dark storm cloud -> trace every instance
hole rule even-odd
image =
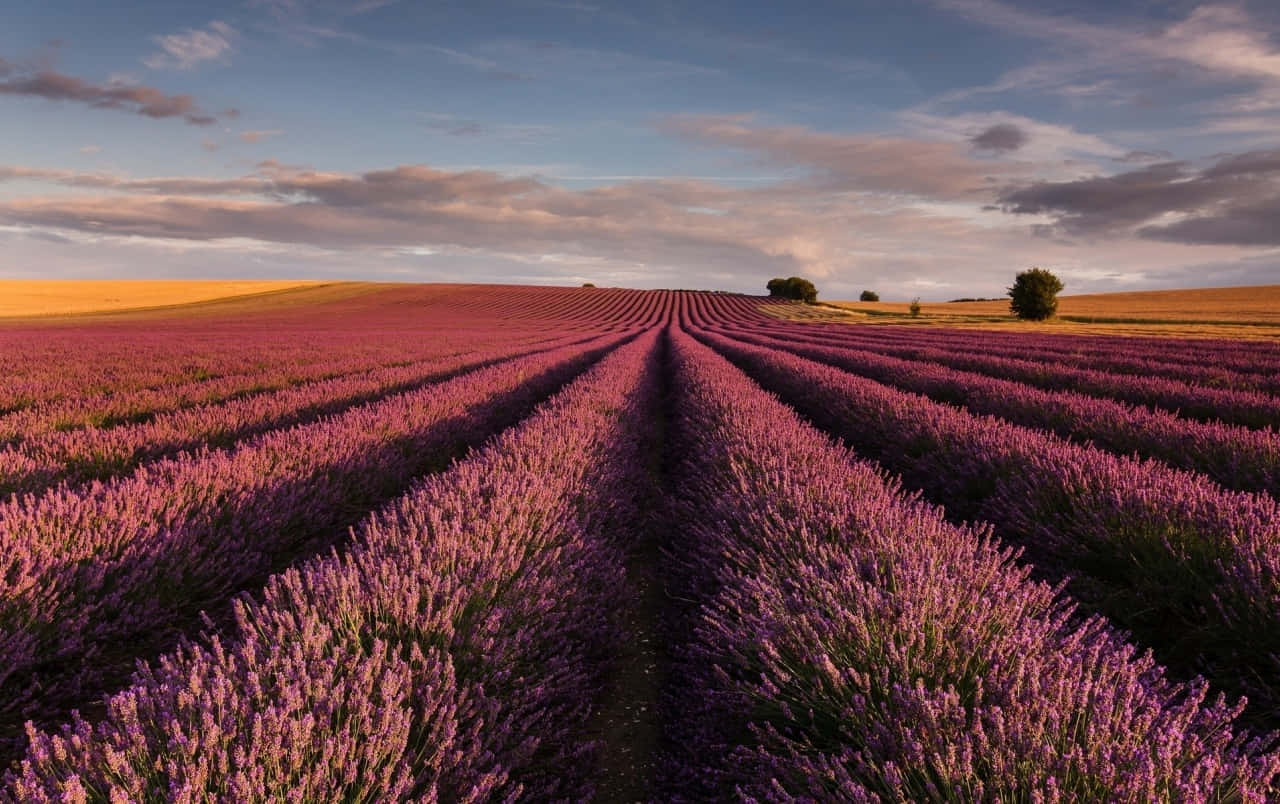
[[[1009,191],[999,198],[1007,213],[1050,215],[1056,219],[1052,230],[1059,234],[1121,234],[1133,229],[1142,237],[1183,243],[1256,246],[1280,243],[1280,148],[1226,156],[1197,172],[1184,162],[1165,162],[1107,177],[1095,177],[1065,182],[1042,182]],[[1172,214],[1181,218],[1171,223],[1160,223],[1157,219]]]
[[[1262,246],[1280,246],[1280,195],[1254,203],[1230,206],[1218,214],[1193,217],[1165,226],[1145,226],[1137,232],[1147,238],[1180,243],[1195,244]]]
[[[1017,126],[1009,123],[1002,123],[991,126],[977,135],[971,138],[970,142],[978,149],[1002,152],[1016,151],[1028,142],[1029,138],[1026,132]]]
[[[1280,148],[1268,150],[1258,151],[1225,157],[1203,172],[1203,176],[1210,178],[1217,178],[1235,176],[1280,176]]]

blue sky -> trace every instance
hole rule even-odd
[[[109,4],[52,0],[8,9],[0,35],[0,277],[283,277],[607,284],[759,291],[772,275],[812,276],[826,297],[852,297],[870,287],[886,298],[998,295],[1016,271],[1037,264],[1059,272],[1071,292],[1280,282],[1280,7],[1271,2],[910,0],[764,3],[627,3],[587,0],[426,4],[391,0],[252,0],[230,3],[126,2]]]

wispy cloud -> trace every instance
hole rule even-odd
[[[1191,62],[1204,68],[1229,75],[1259,78],[1280,83],[1280,47],[1272,43],[1243,9],[1229,6],[1209,5],[1196,8],[1186,20],[1172,26],[1156,37],[1138,40],[1147,51]]]
[[[1125,28],[1121,25],[1098,25],[1060,16],[1039,13],[995,0],[933,0],[936,7],[955,12],[974,21],[1020,35],[1086,47],[1091,51],[1117,57],[1139,56],[1184,62],[1229,75],[1280,79],[1280,51],[1242,8],[1226,5],[1203,5],[1196,8],[1183,20],[1155,31]]]
[[[531,76],[487,57],[458,48],[415,41],[403,41],[382,37],[369,36],[346,28],[338,21],[330,23],[314,22],[304,13],[282,15],[277,26],[265,26],[270,30],[308,47],[318,47],[327,42],[343,42],[392,55],[398,58],[410,58],[424,54],[435,56],[450,64],[468,69],[489,78],[505,81],[529,80]]]
[[[357,14],[361,14],[377,10],[381,8],[393,5],[399,2],[399,0],[358,0],[349,6],[350,13]]]
[[[1025,167],[974,158],[964,141],[953,142],[882,135],[822,133],[800,126],[755,126],[750,116],[684,116],[666,119],[661,126],[665,131],[702,142],[755,152],[761,160],[772,165],[809,168],[817,181],[835,189],[947,199],[973,199],[990,195],[1002,178],[1025,171]]]
[[[1221,100],[1186,109],[1206,119],[1280,108],[1280,46],[1243,6],[1209,4],[1194,8],[1184,19],[1153,29],[1148,22],[1127,26],[1122,22],[1103,25],[1033,11],[998,0],[932,0],[933,5],[975,22],[1016,35],[1040,40],[1048,44],[1047,58],[1009,71],[990,84],[948,91],[933,100],[932,105],[956,104],[984,94],[1051,91],[1067,99],[1143,106],[1158,103],[1175,93],[1174,75],[1179,86],[1195,83],[1219,88]]]
[[[66,74],[50,71],[23,73],[10,70],[9,76],[0,81],[0,95],[43,98],[47,100],[85,104],[94,108],[119,110],[153,118],[179,118],[192,125],[208,125],[216,122],[216,118],[200,108],[190,94],[169,94],[150,86],[119,83],[97,84]]]
[[[1165,162],[1173,160],[1173,156],[1170,152],[1161,150],[1159,151],[1131,150],[1120,156],[1113,157],[1114,161],[1122,163],[1142,163]]]
[[[222,60],[232,51],[236,30],[222,21],[212,21],[203,29],[188,29],[180,33],[153,37],[161,51],[143,59],[145,65],[153,69],[169,69],[188,70],[204,63]]]
[[[450,63],[471,69],[493,78],[516,81],[527,80],[531,78],[529,74],[505,67],[495,60],[452,48],[433,45],[422,45],[423,49],[441,56]]]
[[[424,127],[431,131],[449,136],[466,138],[477,137],[487,137],[508,142],[529,143],[544,140],[552,136],[556,130],[554,126],[528,123],[486,122],[445,113],[422,113]]]
[[[517,75],[541,79],[553,77],[573,83],[587,82],[607,82],[616,87],[624,83],[671,81],[719,76],[726,74],[723,69],[687,60],[674,60],[620,50],[558,44],[515,38],[493,40],[473,48],[465,55],[471,59],[481,59],[488,70],[507,70]]]
[[[324,14],[345,16],[363,14],[396,4],[400,0],[249,0],[248,6],[262,8],[278,18],[294,19],[314,14]]]
[[[285,131],[277,129],[271,129],[269,130],[248,130],[240,132],[238,136],[241,141],[251,144],[255,144],[272,137],[282,135]]]

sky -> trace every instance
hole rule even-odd
[[[1176,0],[870,0],[698,3],[543,0],[416,2],[409,0],[239,0],[235,2],[11,0],[0,27],[0,278],[295,278],[580,284],[760,291],[771,276],[812,278],[824,298],[854,298],[865,288],[891,299],[1001,296],[1017,272],[1036,265],[1057,272],[1069,293],[1280,283],[1280,2],[1261,0],[1209,4]]]

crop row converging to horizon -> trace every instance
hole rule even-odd
[[[941,801],[963,800],[1268,801],[1280,791],[1280,343],[1102,337],[803,322],[761,311],[783,301],[708,292],[448,286],[397,287],[245,312],[9,324],[0,340],[0,801],[552,800]]]

